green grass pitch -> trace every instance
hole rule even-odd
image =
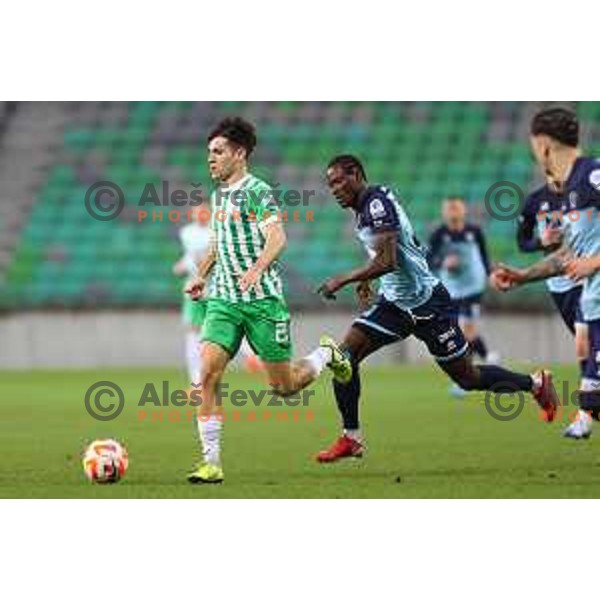
[[[576,442],[560,438],[561,423],[547,424],[539,422],[534,405],[528,402],[521,416],[512,422],[497,422],[487,414],[480,392],[459,401],[448,396],[448,380],[432,365],[364,368],[362,412],[368,450],[364,459],[319,466],[311,457],[334,439],[338,432],[335,406],[327,374],[313,386],[316,393],[309,410],[314,411],[314,421],[262,422],[264,408],[254,409],[258,422],[246,421],[250,408],[242,409],[240,422],[227,421],[224,439],[225,483],[219,486],[191,486],[185,480],[186,473],[198,455],[193,424],[187,420],[184,408],[179,422],[168,421],[168,409],[164,408],[163,421],[139,420],[137,403],[145,383],[168,380],[172,388],[183,385],[185,379],[177,369],[109,369],[81,371],[0,372],[0,497],[93,498],[359,498],[600,497],[600,460],[598,440]],[[126,442],[131,462],[125,479],[113,486],[92,485],[84,478],[79,455],[87,442],[106,435]],[[106,423],[95,421],[85,411],[83,399],[88,386],[99,380],[114,380],[125,390],[126,408],[116,420]],[[226,379],[233,388],[261,388],[261,380],[242,373],[230,373]],[[557,377],[574,385],[577,379],[575,368],[557,369]],[[294,409],[286,408],[290,420]]]

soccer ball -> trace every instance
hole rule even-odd
[[[96,483],[116,483],[124,476],[128,467],[128,457],[127,450],[118,442],[112,439],[100,439],[94,441],[87,447],[82,460],[84,471],[89,480]]]

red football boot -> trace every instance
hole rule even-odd
[[[534,379],[538,375],[541,379],[541,384],[533,388],[532,393],[535,399],[542,410],[544,418],[547,422],[551,422],[555,419],[559,402],[558,396],[553,385],[552,374],[548,371],[542,370],[534,375]]]
[[[331,447],[318,453],[316,457],[316,460],[323,463],[328,462],[334,462],[344,458],[362,458],[364,449],[364,446],[358,441],[346,435],[341,435]]]

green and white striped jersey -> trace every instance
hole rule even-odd
[[[277,219],[277,209],[274,205],[272,190],[267,183],[249,174],[233,185],[226,187],[220,186],[211,194],[211,228],[216,251],[216,260],[208,298],[216,298],[235,303],[240,302],[249,302],[271,297],[283,299],[283,290],[277,261],[273,262],[263,274],[259,283],[249,290],[242,292],[239,286],[239,279],[257,260],[265,245],[264,227]]]

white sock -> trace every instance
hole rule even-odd
[[[208,463],[215,465],[220,465],[220,438],[222,426],[222,421],[214,415],[210,415],[209,419],[203,418],[204,419],[197,418],[199,436],[202,443],[202,449],[204,460]]]
[[[530,376],[532,380],[533,390],[534,391],[538,389],[542,386],[543,382],[543,377],[541,372],[537,372],[530,375]]]
[[[198,332],[194,331],[190,331],[186,333],[186,361],[189,383],[198,384],[200,380],[201,365],[200,364],[200,346]]]
[[[344,435],[354,440],[354,441],[361,442],[362,440],[362,436],[360,430],[361,429],[344,429]]]
[[[304,358],[311,366],[317,377],[320,374],[325,366],[332,360],[331,351],[329,348],[319,347]]]

